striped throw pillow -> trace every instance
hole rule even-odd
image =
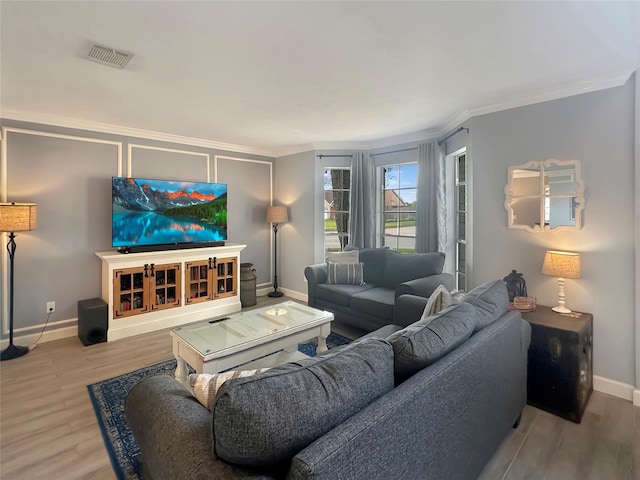
[[[251,376],[269,370],[267,367],[262,369],[235,371],[229,371],[216,374],[189,374],[189,381],[194,397],[204,406],[210,410],[217,392],[225,381],[237,378]]]
[[[328,275],[327,280],[327,284],[339,284],[362,285],[364,284],[363,273],[363,262],[348,264],[340,264],[331,262],[327,262],[327,269]]]
[[[449,306],[453,303],[452,295],[444,285],[440,284],[433,292],[429,298],[420,320],[433,316],[437,314]]]

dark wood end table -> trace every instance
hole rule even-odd
[[[523,317],[532,327],[531,343],[528,354],[528,386],[527,403],[573,421],[579,424],[593,389],[592,347],[593,327],[593,317],[590,313],[576,312],[569,314],[556,313],[550,307],[538,305],[535,311],[521,313]]]

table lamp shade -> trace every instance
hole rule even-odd
[[[542,270],[543,274],[561,278],[570,279],[581,278],[581,266],[580,255],[577,253],[558,251],[547,251],[544,258]]]
[[[288,222],[287,206],[269,206],[267,212],[266,223],[283,223]]]
[[[35,230],[37,223],[37,207],[35,203],[0,203],[0,232],[14,232]]]

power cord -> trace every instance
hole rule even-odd
[[[48,312],[46,320],[42,330],[39,336],[34,343],[30,344],[28,347],[29,351],[31,351],[37,347],[38,343],[42,336],[47,326],[52,313],[54,313],[51,311],[49,312]]]

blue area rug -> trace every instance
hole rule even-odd
[[[124,480],[137,480],[141,478],[142,463],[140,450],[127,424],[124,413],[124,402],[131,388],[141,380],[146,377],[159,374],[174,375],[176,364],[175,358],[167,361],[97,383],[88,385],[88,390],[114,470],[118,478]],[[331,333],[327,339],[327,345],[329,349],[349,343],[350,339]],[[299,351],[309,356],[315,356],[317,344],[313,341],[298,346]]]

